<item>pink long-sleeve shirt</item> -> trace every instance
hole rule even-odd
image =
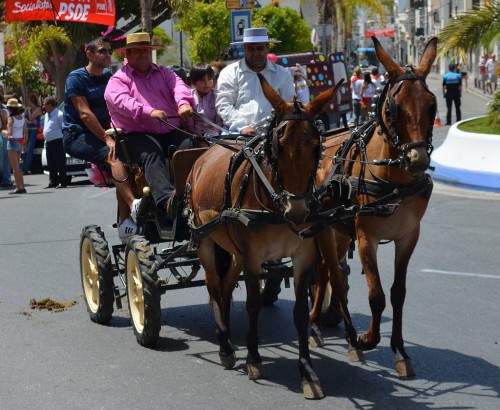
[[[144,76],[127,64],[115,73],[110,79],[105,91],[105,98],[111,119],[115,127],[122,129],[125,134],[133,132],[145,132],[155,134],[163,134],[171,132],[173,128],[149,117],[151,112],[156,109],[165,111],[168,115],[177,115],[179,107],[184,104],[195,105],[189,87],[173,71],[165,67],[159,67],[153,64],[148,74]],[[167,120],[178,128],[180,121],[176,118]]]

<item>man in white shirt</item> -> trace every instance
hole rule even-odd
[[[57,107],[57,100],[53,97],[46,97],[44,100],[44,108],[47,113],[43,116],[44,122],[43,134],[46,144],[46,155],[49,172],[49,184],[43,189],[54,188],[66,188],[67,184],[66,167],[66,156],[64,151],[62,127],[63,123],[63,113]]]
[[[492,54],[490,58],[488,60],[485,65],[487,72],[487,78],[486,91],[490,94],[492,94],[497,91],[497,77],[496,73],[497,71],[498,63],[496,60],[496,55]]]
[[[245,58],[228,66],[221,71],[217,82],[216,95],[216,109],[229,131],[249,135],[255,135],[258,127],[265,125],[265,119],[272,114],[272,106],[263,94],[257,73],[261,73],[269,83],[281,96],[286,101],[291,101],[296,93],[292,76],[287,69],[268,60],[267,56],[270,50],[269,44],[281,42],[269,40],[266,28],[249,28],[244,30],[243,41],[234,44],[243,44],[245,51]]]

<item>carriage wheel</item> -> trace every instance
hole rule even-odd
[[[114,291],[113,272],[111,262],[111,255],[109,251],[108,244],[101,229],[97,226],[94,225],[83,228],[81,235],[80,248],[80,263],[81,279],[84,297],[86,303],[90,318],[94,322],[100,324],[107,324],[111,319],[113,311],[114,295]]]
[[[127,244],[125,253],[126,257],[126,266],[127,295],[131,320],[138,343],[147,347],[153,346],[158,340],[161,327],[161,309],[160,304],[161,296],[158,284],[158,279],[155,262],[153,258],[153,252],[148,243],[143,237],[137,235],[130,238]]]

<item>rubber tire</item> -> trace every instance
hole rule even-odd
[[[114,286],[113,273],[111,261],[111,256],[107,242],[103,233],[99,227],[95,225],[83,227],[80,237],[80,274],[84,298],[90,318],[93,322],[104,325],[109,323],[112,317],[114,300]]]
[[[153,252],[149,245],[149,243],[143,236],[135,235],[128,240],[125,252],[125,267],[127,286],[127,296],[131,321],[137,341],[141,346],[150,347],[155,345],[159,338],[161,327],[161,295],[158,281],[157,268],[154,259],[152,261]],[[139,302],[133,301],[139,299]]]

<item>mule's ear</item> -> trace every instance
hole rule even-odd
[[[271,86],[267,81],[263,75],[259,73],[257,73],[264,94],[274,109],[278,116],[282,116],[286,114],[290,111],[289,107],[286,101],[284,101],[281,97]]]
[[[437,49],[437,41],[438,41],[437,37],[433,37],[428,41],[426,45],[421,59],[418,68],[421,71],[424,78],[427,76],[431,69],[433,63],[436,57]]]
[[[326,107],[331,101],[334,96],[335,96],[342,85],[346,79],[340,79],[336,86],[329,89],[323,92],[306,105],[305,107],[310,116],[314,118],[315,117],[322,112],[323,112]]]
[[[382,64],[386,70],[389,75],[390,79],[396,78],[404,73],[403,68],[398,65],[383,48],[381,44],[375,36],[372,36],[371,38],[374,44],[376,54],[378,59]]]

